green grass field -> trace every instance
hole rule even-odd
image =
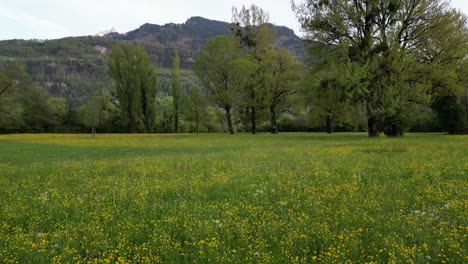
[[[468,136],[409,134],[402,138],[367,138],[365,134],[339,134],[333,135],[300,133],[296,134],[224,135],[97,135],[96,139],[88,135],[0,135],[0,263],[129,263],[309,263],[313,262],[334,263],[409,263],[468,263]]]

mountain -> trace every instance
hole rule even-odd
[[[122,41],[127,41],[143,43],[148,46],[149,52],[157,50],[159,48],[172,50],[175,48],[182,51],[186,51],[181,55],[181,63],[182,68],[189,68],[195,57],[209,39],[219,35],[226,35],[230,34],[231,26],[229,23],[198,17],[192,17],[182,24],[177,24],[171,23],[160,26],[155,24],[143,24],[140,28],[123,34],[113,33],[103,36],[108,39]],[[305,49],[303,40],[296,36],[293,30],[283,26],[269,25],[276,30],[276,37],[274,43],[275,47],[283,47],[288,49],[296,55],[298,59],[303,60],[305,53]],[[171,67],[172,59],[170,55],[170,60],[166,60],[164,54],[158,54],[160,59],[163,58],[160,62],[162,67]]]
[[[182,73],[182,81],[187,84],[195,78],[190,68],[197,54],[209,39],[218,35],[230,35],[230,24],[225,22],[211,20],[200,17],[193,17],[181,24],[170,23],[165,25],[145,24],[132,31],[122,34],[118,33],[113,29],[99,36],[71,37],[53,40],[12,40],[0,41],[0,60],[15,60],[24,62],[33,81],[40,86],[46,88],[51,94],[74,100],[79,104],[85,98],[99,89],[112,87],[112,83],[106,71],[106,56],[113,46],[120,43],[140,43],[145,47],[151,59],[159,68],[159,82],[163,92],[168,92],[171,83],[170,71],[175,47],[179,51]],[[293,30],[286,27],[270,25],[276,32],[275,46],[289,49],[300,60],[304,60],[305,54],[305,42],[295,35]]]

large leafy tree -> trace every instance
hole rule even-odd
[[[173,132],[174,111],[173,110],[173,97],[171,96],[165,95],[162,95],[158,96],[158,102],[157,121],[158,123],[156,132],[161,133],[168,133]]]
[[[266,92],[264,97],[269,110],[272,129],[271,133],[275,134],[278,133],[278,128],[277,121],[279,113],[284,108],[288,108],[288,101],[292,95],[296,93],[303,78],[303,65],[295,59],[291,52],[285,49],[281,49],[275,50],[271,49],[267,57],[266,62],[268,66],[267,70],[268,74],[265,88]]]
[[[116,92],[121,109],[124,121],[127,125],[128,132],[136,132],[142,123],[145,132],[152,132],[156,117],[156,98],[158,89],[157,84],[156,71],[142,45],[136,46],[128,45],[115,46],[112,51],[107,62],[110,76],[115,80]]]
[[[8,61],[0,66],[0,132],[13,131],[18,130],[22,124],[21,115],[22,110],[18,102],[18,87],[28,82],[26,81],[27,77],[23,65],[12,61]]]
[[[466,16],[454,10],[449,10],[437,18],[437,24],[434,26],[439,30],[434,30],[433,35],[422,43],[422,51],[416,54],[418,61],[424,62],[415,67],[416,78],[428,82],[432,88],[428,90],[432,97],[432,102],[431,107],[437,114],[441,128],[451,134],[458,133],[463,133],[467,123],[467,117],[466,92],[468,80],[468,59],[465,54],[468,54],[468,20]]]
[[[425,44],[430,44],[436,33],[451,28],[439,26],[440,19],[449,11],[445,2],[438,0],[413,0],[409,1],[393,0],[309,0],[293,6],[303,27],[309,35],[310,39],[319,45],[330,46],[343,46],[347,51],[340,54],[365,69],[364,74],[360,77],[361,85],[354,87],[350,86],[346,88],[353,98],[357,99],[365,106],[368,122],[368,136],[377,136],[380,131],[384,130],[391,135],[400,135],[402,131],[401,123],[406,104],[413,102],[423,102],[426,98],[417,96],[425,94],[423,83],[416,81],[410,74],[414,63],[420,63],[416,58],[418,54],[425,53]]]
[[[251,130],[255,135],[259,113],[266,105],[265,99],[266,91],[268,66],[266,63],[269,51],[273,49],[272,44],[275,34],[275,32],[268,26],[269,14],[261,8],[255,5],[251,5],[248,9],[244,6],[239,9],[233,6],[232,13],[232,31],[247,58],[250,60],[251,70],[248,74],[248,80],[245,84],[242,92],[247,111],[250,117]]]
[[[0,98],[3,98],[14,95],[17,89],[19,83],[24,77],[25,73],[24,69],[22,65],[16,62],[9,61],[0,66]]]
[[[101,118],[100,120],[101,114],[101,106],[102,98],[98,96],[92,96],[80,107],[79,112],[80,119],[81,121],[86,127],[91,128],[91,132],[93,136],[94,137],[96,133],[96,127],[100,124]]]
[[[339,53],[341,52],[338,46],[333,47],[316,45],[313,49],[319,49],[322,56],[318,58],[305,79],[303,92],[308,110],[308,115],[312,124],[321,126],[325,124],[327,133],[332,133],[335,125],[348,121],[352,106],[351,99],[347,92],[347,87],[352,86],[357,87],[359,83],[359,79],[362,73],[358,71],[364,70],[349,61],[340,61]]]
[[[232,117],[232,110],[239,96],[241,90],[246,81],[246,72],[250,71],[250,65],[246,60],[241,58],[241,51],[237,42],[233,37],[227,36],[218,36],[209,40],[196,59],[193,69],[203,85],[208,91],[217,106],[224,110],[229,132],[235,134]]]
[[[54,111],[64,112],[65,103],[62,99],[62,107],[53,106],[56,102],[44,89],[36,86],[32,86],[24,89],[22,93],[20,101],[21,101],[23,120],[23,131],[28,132],[54,132],[55,128],[60,124],[60,114]]]
[[[179,117],[181,102],[181,85],[179,60],[179,56],[177,51],[176,49],[173,62],[172,81],[172,89],[174,118],[174,132],[177,133],[179,129]]]
[[[196,134],[198,135],[200,130],[200,124],[207,118],[208,112],[207,104],[205,99],[200,88],[194,86],[190,91],[187,99],[186,114],[187,119],[193,122]]]

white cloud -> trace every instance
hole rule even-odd
[[[23,38],[56,38],[65,36],[72,35],[70,31],[65,28],[65,27],[51,21],[43,19],[37,17],[21,11],[11,9],[4,7],[0,7],[0,18],[12,20],[19,26],[26,29],[29,32],[35,32],[36,34],[28,36],[20,36]],[[16,29],[7,28],[6,29],[2,29],[2,31],[10,31]],[[0,32],[0,34],[0,40],[2,37]],[[20,34],[22,32],[17,32]]]

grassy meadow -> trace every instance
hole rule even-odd
[[[98,134],[95,139],[88,135],[0,135],[0,263],[309,263],[313,262],[332,263],[468,263],[468,137],[436,134],[409,134],[402,138],[369,138],[364,134],[347,134],[286,133],[277,135],[262,134],[256,135],[148,135]]]

